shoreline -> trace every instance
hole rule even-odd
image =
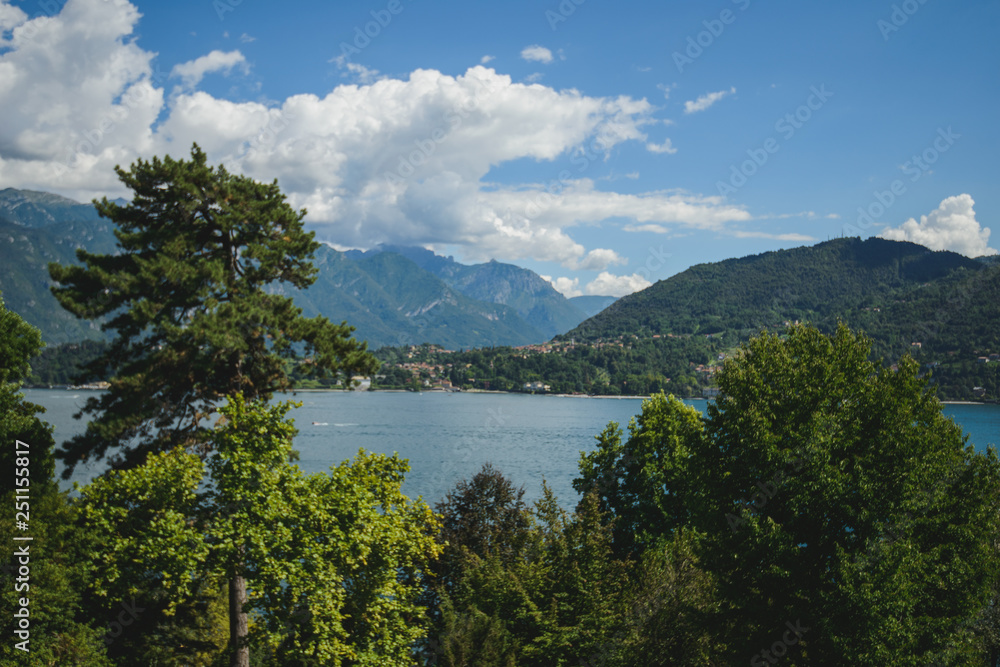
[[[572,394],[537,392],[514,392],[498,390],[488,390],[480,389],[453,391],[437,389],[414,391],[407,389],[345,389],[323,388],[293,388],[285,392],[275,392],[288,394],[337,392],[344,393],[380,393],[451,394],[455,393],[468,394],[500,394],[566,398],[630,400],[635,399],[647,400],[652,397],[648,395],[636,396]],[[30,386],[26,385],[22,389],[35,390],[92,391],[107,391],[100,387]],[[1000,403],[984,401],[950,400],[940,400],[942,405],[1000,405]],[[708,401],[707,397],[699,396],[697,397],[676,397],[686,401]]]

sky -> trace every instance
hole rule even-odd
[[[112,168],[155,156],[187,157],[196,141],[212,163],[265,182],[276,180],[294,208],[307,208],[306,226],[335,248],[370,248],[381,243],[424,246],[468,264],[493,259],[525,266],[548,278],[564,295],[625,295],[698,264],[850,236],[881,236],[975,256],[996,253],[1000,240],[989,235],[1000,210],[1000,189],[997,185],[1000,3],[993,0],[913,0],[642,2],[588,0],[480,2],[405,0],[282,3],[238,0],[33,0],[0,3],[0,186],[55,192],[79,201],[128,195]]]

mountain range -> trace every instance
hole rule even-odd
[[[315,284],[302,292],[287,285],[272,286],[273,291],[290,294],[308,317],[322,314],[337,322],[345,320],[356,328],[355,336],[368,341],[371,348],[432,342],[454,349],[539,343],[569,330],[611,302],[615,297],[581,297],[577,300],[567,299],[534,271],[496,261],[468,266],[419,247],[383,246],[367,251],[340,251],[322,244],[313,258],[319,272]],[[60,307],[49,291],[48,262],[74,263],[77,247],[98,253],[115,253],[116,246],[112,223],[99,217],[94,208],[53,194],[8,188],[0,192],[0,291],[8,307],[39,328],[46,343],[61,343],[105,337],[96,323],[76,319]]]
[[[732,336],[741,341],[763,329],[781,330],[787,322],[809,322],[826,331],[832,331],[840,321],[871,336],[876,353],[894,359],[905,351],[921,350],[924,357],[977,359],[975,355],[1000,352],[1000,264],[996,255],[972,259],[950,251],[931,251],[917,244],[873,238],[843,238],[808,246],[693,266],[640,292],[625,296],[559,339],[583,341],[609,340],[626,334],[641,337],[675,335]]]

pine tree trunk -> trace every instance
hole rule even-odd
[[[246,587],[246,579],[240,575],[234,575],[229,581],[229,602],[230,642],[231,654],[230,667],[249,667],[249,648],[247,644],[248,626],[248,619],[244,608],[247,600]]]

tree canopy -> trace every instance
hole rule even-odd
[[[212,433],[215,454],[205,466],[197,456],[178,449],[151,455],[143,466],[109,473],[81,490],[82,523],[96,536],[94,559],[99,566],[92,585],[94,594],[112,602],[136,598],[161,622],[198,595],[202,584],[244,578],[246,599],[235,611],[249,615],[245,645],[238,647],[277,664],[326,665],[408,665],[412,645],[423,633],[427,622],[417,603],[423,567],[439,553],[432,536],[439,525],[429,507],[421,501],[411,502],[399,491],[408,464],[396,457],[364,453],[324,473],[306,475],[289,460],[294,426],[285,416],[291,404],[268,405],[236,395],[221,410],[225,421]]]
[[[30,373],[29,360],[36,355],[42,346],[39,330],[27,323],[17,314],[7,309],[0,296],[0,442],[3,446],[0,450],[0,465],[5,473],[0,486],[0,492],[5,494],[14,489],[14,470],[25,466],[15,466],[16,453],[15,440],[21,440],[29,445],[30,465],[26,467],[31,484],[38,490],[50,483],[54,470],[53,448],[54,444],[50,427],[42,422],[38,415],[45,411],[42,407],[26,401],[21,391],[22,384]]]
[[[770,648],[790,623],[802,623],[794,642],[779,647],[787,664],[966,664],[982,647],[984,631],[979,619],[988,613],[998,572],[994,541],[998,525],[1000,468],[994,451],[982,456],[965,443],[960,428],[946,417],[915,362],[905,357],[895,369],[870,360],[870,341],[842,326],[829,338],[811,327],[794,326],[783,336],[765,334],[752,339],[735,358],[727,360],[719,377],[721,394],[704,419],[672,397],[660,396],[644,404],[642,415],[631,423],[627,440],[614,425],[600,437],[597,450],[583,455],[577,489],[596,491],[619,529],[615,534],[618,552],[646,553],[683,531],[695,531],[701,564],[717,582],[721,605],[712,631],[727,647],[727,659],[741,662]]]
[[[283,284],[299,288],[312,284],[316,272],[309,259],[319,245],[303,226],[304,210],[292,210],[276,183],[264,184],[207,164],[207,157],[195,143],[188,161],[154,157],[151,161],[137,160],[128,171],[116,166],[118,177],[134,194],[131,202],[123,205],[106,199],[94,202],[100,215],[115,222],[118,247],[114,254],[77,253],[82,266],[49,265],[58,302],[79,317],[103,321],[102,327],[116,336],[108,349],[87,367],[95,373],[112,368],[109,392],[89,400],[82,412],[94,416],[84,433],[64,444],[58,455],[66,463],[65,478],[77,463],[104,456],[110,448],[123,447],[114,464],[129,466],[143,462],[148,453],[206,443],[208,418],[221,398],[240,392],[248,398],[264,398],[289,387],[289,366],[297,359],[300,367],[322,373],[371,374],[378,365],[363,344],[351,338],[347,322],[337,325],[323,317],[305,318],[289,298],[281,294]]]

